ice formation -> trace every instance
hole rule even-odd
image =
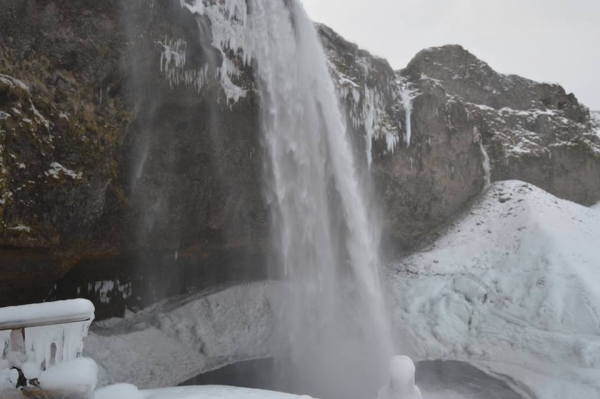
[[[85,375],[87,383],[95,385],[96,376],[92,366],[81,366],[86,360],[80,359],[83,349],[83,338],[87,335],[89,327],[94,317],[94,308],[90,301],[82,299],[3,308],[0,311],[0,331],[0,339],[3,343],[3,349],[0,359],[0,381],[0,386],[5,385],[10,369],[14,367],[21,369],[27,379],[39,378],[41,382],[46,381],[49,385],[60,377],[61,371],[50,371],[55,368],[69,368],[65,365],[80,360],[80,368]],[[86,378],[93,375],[93,379]]]
[[[415,366],[412,360],[406,356],[395,356],[390,360],[389,379],[388,383],[380,390],[378,399],[423,399],[420,390],[415,384]]]
[[[412,131],[412,126],[411,122],[413,105],[412,104],[413,99],[418,95],[417,91],[411,88],[410,84],[404,80],[399,80],[400,89],[400,93],[399,93],[402,104],[405,111],[405,140],[407,148],[410,147]]]
[[[181,0],[181,7],[186,9],[192,14],[198,16],[198,22],[201,32],[206,33],[209,28],[212,39],[211,48],[205,45],[206,54],[211,54],[212,48],[218,50],[221,54],[222,62],[220,66],[209,56],[209,62],[198,70],[186,69],[186,59],[187,43],[182,39],[167,38],[161,43],[163,50],[161,54],[160,69],[167,78],[171,86],[183,84],[201,90],[213,75],[219,81],[228,103],[235,103],[242,97],[246,96],[247,91],[234,83],[232,77],[239,76],[240,72],[237,66],[228,56],[227,51],[242,55],[242,62],[246,64],[250,61],[251,57],[247,50],[246,34],[248,7],[245,0],[229,0],[214,2],[203,2],[203,0],[195,0],[191,3]],[[210,19],[210,26],[201,18],[205,16]]]

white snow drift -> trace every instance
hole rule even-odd
[[[399,262],[391,272],[396,336],[400,345],[411,355],[424,359],[452,359],[468,361],[508,378],[518,390],[535,393],[539,399],[572,397],[593,399],[600,397],[600,222],[600,212],[555,197],[529,184],[515,181],[495,183],[460,221],[449,227],[447,234],[425,249]]]

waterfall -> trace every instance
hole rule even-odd
[[[255,68],[255,76],[261,100],[263,137],[267,155],[266,177],[267,193],[273,212],[273,239],[290,288],[285,322],[293,361],[297,363],[301,379],[319,390],[315,394],[327,397],[359,397],[362,391],[374,395],[391,351],[391,347],[379,277],[379,227],[370,216],[366,199],[357,176],[356,164],[325,55],[313,24],[298,1],[251,0],[250,4],[249,29]]]
[[[244,63],[253,63],[256,88],[260,98],[262,140],[265,151],[265,195],[272,211],[271,244],[289,288],[281,299],[283,310],[280,326],[297,372],[295,379],[299,391],[326,398],[356,398],[375,397],[383,382],[392,347],[379,274],[379,254],[380,226],[369,207],[367,197],[363,191],[347,130],[325,55],[314,26],[298,0],[226,0],[216,4],[197,0],[195,4],[181,3],[192,13],[212,17],[213,45],[241,55]]]

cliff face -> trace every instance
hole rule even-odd
[[[45,297],[55,281],[73,267],[83,267],[91,282],[121,279],[113,287],[145,286],[151,297],[184,290],[188,279],[218,281],[222,272],[210,271],[216,263],[252,264],[266,231],[266,211],[260,188],[262,163],[258,138],[258,106],[253,92],[241,88],[253,85],[251,70],[230,79],[229,92],[215,77],[215,70],[224,64],[219,51],[210,46],[210,34],[202,34],[203,25],[176,1],[138,2],[122,1],[44,2],[4,0],[0,5],[0,215],[0,261],[2,265],[0,305]],[[156,275],[153,281],[131,281],[133,275]],[[83,295],[99,295],[100,287],[83,287]],[[121,296],[114,287],[114,297]]]
[[[403,70],[394,72],[386,62],[358,49],[322,25],[320,30],[332,64],[333,73],[339,81],[340,95],[348,110],[349,118],[356,134],[367,138],[366,158],[372,159],[373,174],[383,198],[390,233],[402,244],[411,245],[417,243],[420,236],[446,220],[492,181],[515,179],[532,183],[560,197],[586,205],[594,204],[600,197],[600,144],[596,116],[558,85],[539,83],[516,76],[502,75],[461,47],[453,45],[423,50]]]
[[[194,15],[178,1],[66,1],[3,0],[0,4],[0,281],[0,305],[44,299],[56,281],[71,270],[49,297],[81,295],[120,303],[150,300],[195,286],[233,279],[262,278],[265,274],[264,244],[268,234],[267,206],[262,194],[262,152],[259,129],[259,108],[251,66],[227,37],[243,30],[242,1],[226,1],[237,6],[228,10],[214,6]],[[318,26],[354,141],[361,169],[373,174],[378,197],[382,198],[388,229],[395,242],[408,246],[453,214],[486,185],[486,155],[489,156],[490,180],[517,179],[528,181],[560,197],[589,205],[600,200],[600,123],[590,119],[590,112],[559,86],[535,83],[518,77],[500,75],[458,45],[421,51],[404,71],[394,71],[386,61],[359,49],[325,26]]]

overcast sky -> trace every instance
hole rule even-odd
[[[347,39],[377,55],[386,58],[395,69],[402,69],[417,52],[424,48],[449,44],[460,44],[499,72],[516,74],[539,81],[560,83],[569,92],[574,92],[580,101],[595,110],[600,110],[600,0],[303,0],[306,8],[313,20],[327,24]]]

